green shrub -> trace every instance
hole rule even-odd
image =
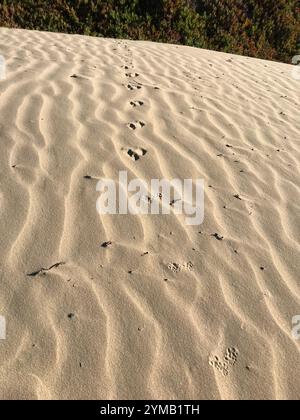
[[[260,58],[290,62],[292,57],[296,54],[300,37],[299,0],[229,0],[54,0],[50,1],[42,0],[1,0],[0,5],[0,26],[92,35],[99,36],[167,42],[207,48],[228,52],[253,56]]]
[[[224,0],[196,0],[196,7],[199,14],[205,17],[205,38],[208,42],[209,47],[239,54],[243,54],[262,58],[286,61],[290,63],[292,56],[297,52],[297,43],[300,37],[299,0]]]

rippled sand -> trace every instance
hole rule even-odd
[[[292,66],[190,48],[144,42],[119,41],[67,35],[0,29],[0,52],[7,61],[7,78],[0,82],[0,277],[1,281],[0,314],[7,320],[7,340],[0,340],[0,397],[11,399],[111,399],[195,399],[298,398],[300,390],[299,357],[300,342],[292,338],[292,317],[300,313],[299,272],[300,149],[299,82],[292,78]],[[201,227],[186,226],[182,216],[99,216],[96,210],[96,184],[102,177],[116,179],[120,170],[127,170],[132,178],[203,178],[205,182],[205,221]],[[109,241],[113,243],[105,249],[101,244]]]

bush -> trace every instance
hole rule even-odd
[[[260,58],[291,62],[291,58],[297,53],[298,42],[300,38],[299,0],[229,0],[54,0],[50,2],[45,0],[3,0],[0,5],[0,26],[111,37],[175,43],[208,48],[228,52],[253,56]]]
[[[299,2],[298,0],[209,0],[196,0],[196,7],[199,14],[205,17],[205,37],[208,41],[208,47],[213,48],[222,49],[223,51],[263,58],[291,62],[291,59],[297,50],[297,43],[300,37]]]

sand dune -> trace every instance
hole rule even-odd
[[[7,29],[0,30],[0,53],[6,60],[6,79],[0,82],[0,178],[0,273],[1,279],[0,314],[7,319],[7,339],[0,341],[0,397],[8,399],[230,399],[290,399],[299,397],[300,378],[298,373],[300,342],[292,338],[292,318],[300,312],[299,259],[300,159],[299,81],[293,80],[291,66],[191,48],[144,42],[121,41]],[[97,182],[103,177],[117,180],[121,170],[127,170],[132,178],[205,179],[205,222],[200,226],[186,226],[181,216],[99,216],[96,210]]]

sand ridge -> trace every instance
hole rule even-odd
[[[299,363],[299,344],[291,335],[293,316],[300,313],[299,274],[299,224],[300,159],[299,82],[291,78],[292,66],[180,46],[96,38],[0,28],[0,54],[6,58],[7,78],[0,82],[0,212],[0,276],[1,280],[0,313],[7,318],[7,339],[0,342],[0,398],[75,399],[196,399],[299,398],[300,382],[297,367]],[[99,216],[96,210],[97,182],[102,178],[118,179],[118,172],[126,169],[132,178],[205,179],[205,223],[197,228],[185,225],[181,216]]]

